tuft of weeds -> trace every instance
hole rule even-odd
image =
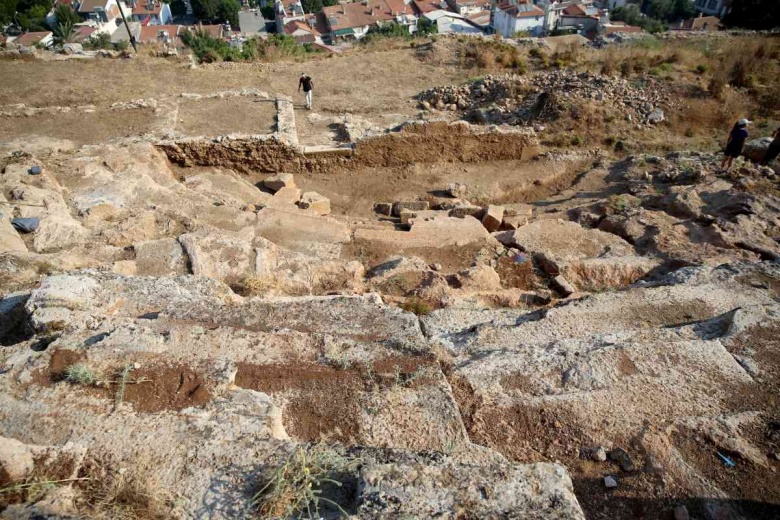
[[[430,313],[434,310],[433,306],[429,303],[421,299],[416,297],[407,298],[401,306],[404,311],[411,312],[419,316],[422,315],[426,315]]]
[[[621,194],[619,195],[610,195],[607,200],[607,207],[614,213],[624,213],[639,206],[640,202],[641,202],[639,198],[626,194]]]
[[[131,372],[134,368],[132,364],[127,364],[123,369],[120,375],[120,380],[119,378],[117,389],[115,396],[115,406],[118,406],[122,404],[124,397],[126,386],[129,380]]]
[[[250,503],[250,512],[260,518],[278,518],[282,519],[299,518],[322,518],[321,510],[335,512],[348,517],[350,515],[345,509],[345,484],[347,480],[352,480],[359,465],[359,460],[341,455],[331,448],[322,444],[310,446],[299,446],[281,465],[266,472],[262,477],[260,489],[254,495]]]
[[[103,520],[159,520],[170,518],[173,505],[173,497],[156,473],[150,469],[154,464],[150,461],[140,462],[136,460],[129,467],[123,467],[110,456],[93,454],[88,457],[79,472],[81,482],[76,485],[78,492],[76,500],[79,509],[89,512],[88,517]]]
[[[65,370],[65,380],[72,384],[86,386],[91,386],[98,380],[91,368],[84,364],[79,363],[68,366]]]

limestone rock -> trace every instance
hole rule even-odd
[[[513,203],[511,204],[504,204],[505,216],[522,216],[528,219],[532,217],[533,208],[530,204],[518,203]]]
[[[393,204],[392,211],[393,216],[399,217],[402,210],[423,211],[429,209],[429,201],[407,201],[405,202],[397,202]]]
[[[678,187],[676,186],[671,188],[672,193],[665,198],[668,213],[676,217],[685,219],[698,218],[702,213],[702,209],[705,204],[702,200],[697,191],[688,187]]]
[[[770,137],[763,137],[751,140],[746,143],[743,155],[749,160],[756,163],[761,162],[766,154],[773,139]]]
[[[135,261],[137,274],[144,275],[159,276],[177,274],[186,274],[188,271],[188,259],[180,242],[172,237],[158,240],[137,243],[133,246],[136,253]]]
[[[253,237],[252,232],[234,233],[206,229],[182,235],[178,238],[190,260],[192,273],[197,276],[205,276],[221,280],[234,281],[251,274],[254,270],[254,252],[252,243]]]
[[[25,243],[11,224],[10,215],[7,211],[7,206],[0,205],[0,252],[16,251],[23,252],[27,252],[27,247]],[[4,201],[2,194],[0,194],[0,201]]]
[[[359,516],[369,518],[404,517],[427,518],[462,515],[475,518],[499,518],[497,517],[584,520],[584,515],[574,495],[570,478],[563,467],[553,464],[472,466],[446,463],[434,466],[394,464],[370,465],[362,469],[360,479]]]
[[[528,217],[521,215],[507,215],[505,214],[501,225],[499,229],[502,230],[514,230],[528,223]]]
[[[482,207],[469,204],[463,204],[455,207],[451,209],[450,214],[451,217],[460,218],[464,218],[467,216],[471,216],[475,218],[480,218],[484,212],[484,210]]]
[[[489,205],[486,210],[481,222],[489,232],[497,231],[502,223],[504,215],[504,208],[501,206],[493,205]]]
[[[281,173],[268,178],[263,181],[263,185],[271,191],[276,192],[286,187],[291,188],[295,188],[296,184],[293,175],[288,173]]]
[[[0,437],[0,486],[5,486],[14,482],[18,482],[22,480],[31,473],[34,467],[34,460],[32,451],[29,446],[15,439],[3,437]]]
[[[301,196],[302,190],[292,187],[287,187],[285,186],[278,190],[274,195],[274,199],[282,202],[292,204],[296,204],[300,200]]]
[[[558,275],[553,278],[552,282],[555,288],[565,297],[567,297],[576,292],[576,290],[562,275]]]
[[[466,197],[468,189],[464,183],[450,183],[447,187],[445,191],[448,196],[455,198],[462,198]]]
[[[501,281],[497,272],[491,267],[487,265],[478,265],[458,273],[457,278],[461,290],[474,292],[481,291],[492,291],[501,289]]]
[[[322,195],[316,192],[304,192],[298,204],[302,209],[310,209],[321,215],[328,215],[331,211],[331,204],[329,199]]]
[[[331,217],[306,214],[295,208],[289,210],[281,208],[273,208],[267,207],[258,212],[256,230],[257,235],[267,239],[284,248],[312,255],[334,259],[339,257],[341,252],[340,245],[351,240],[350,230],[345,224]]]
[[[491,236],[478,220],[468,217],[463,219],[448,217],[442,217],[429,220],[419,220],[414,223],[409,231],[402,231],[383,229],[356,229],[354,238],[392,245],[399,250],[422,247],[441,247],[454,245],[461,246],[480,243],[496,243]]]

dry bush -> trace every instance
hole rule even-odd
[[[736,120],[749,114],[752,109],[752,103],[746,94],[725,88],[719,99],[687,99],[681,110],[670,114],[674,125],[679,128],[684,128],[695,134],[708,135],[715,131],[727,134]]]
[[[345,483],[352,480],[359,464],[358,460],[343,456],[326,445],[320,444],[312,446],[299,447],[279,466],[271,468],[262,475],[258,488],[250,504],[251,513],[260,518],[320,518],[321,509],[349,516],[345,509],[350,497],[345,497],[351,490],[346,488]]]
[[[419,316],[426,315],[432,312],[435,308],[435,306],[428,302],[417,297],[412,297],[405,300],[401,306],[404,311],[411,312]]]
[[[88,512],[88,517],[100,520],[152,520],[170,518],[173,505],[173,500],[170,493],[162,483],[158,475],[149,468],[155,463],[149,461],[148,465],[137,460],[129,467],[120,468],[120,464],[110,456],[104,455],[92,454],[86,460],[79,472],[79,477],[85,479],[78,482],[75,487],[78,491],[77,504],[80,511]]]
[[[497,69],[495,68],[512,69],[518,73],[524,73],[527,67],[523,56],[518,48],[495,40],[476,40],[467,42],[460,47],[458,54],[459,65],[464,68]]]

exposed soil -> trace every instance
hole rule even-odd
[[[523,290],[534,290],[539,283],[540,285],[542,279],[536,272],[530,259],[521,262],[511,256],[503,256],[497,260],[496,271],[500,277],[502,285],[506,288],[515,288]]]
[[[52,351],[48,367],[35,373],[33,377],[33,382],[39,385],[48,386],[64,380],[66,375],[66,370],[69,366],[83,362],[86,358],[85,353],[74,350],[61,348]]]
[[[155,365],[129,371],[126,377],[122,402],[129,402],[137,412],[152,413],[168,410],[177,410],[204,405],[210,401],[212,397],[208,382],[194,369],[184,365]],[[83,352],[67,349],[57,349],[52,353],[48,367],[36,373],[33,377],[33,383],[42,386],[51,386],[55,384],[65,384],[66,369],[72,365],[85,362],[86,356]],[[105,380],[93,386],[74,386],[73,388],[87,391],[91,394],[112,401],[118,401],[124,367],[120,367],[105,374]],[[96,374],[100,382],[100,374]]]
[[[235,382],[237,386],[267,393],[273,396],[280,396],[285,402],[283,420],[287,434],[302,441],[315,442],[323,440],[338,441],[347,445],[360,444],[363,438],[361,432],[361,412],[366,405],[370,393],[397,384],[404,384],[413,388],[427,384],[427,377],[418,375],[420,369],[436,366],[432,361],[424,358],[394,357],[356,367],[335,367],[316,364],[274,365],[258,365],[239,362]]]
[[[208,384],[198,372],[191,368],[183,365],[173,366],[164,365],[141,368],[130,372],[124,391],[123,401],[132,403],[135,410],[139,412],[153,413],[168,410],[180,410],[185,408],[201,406],[209,402],[212,397]],[[108,398],[116,398],[120,385],[122,370],[115,372],[113,381],[108,389],[103,392]]]
[[[68,139],[77,144],[90,144],[108,141],[112,139],[142,135],[153,131],[158,118],[152,109],[145,109],[112,111],[105,108],[88,113],[74,110],[68,113],[48,114],[41,114],[29,117],[0,118],[0,141],[36,136],[46,136],[51,138]]]
[[[273,132],[275,128],[276,107],[274,99],[265,99],[249,97],[231,97],[223,99],[180,100],[175,132],[190,136],[216,136],[234,133],[251,134],[267,134]]]

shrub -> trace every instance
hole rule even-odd
[[[404,311],[411,312],[417,315],[426,315],[433,311],[433,306],[429,303],[423,300],[416,297],[412,297],[405,300],[401,307]]]
[[[583,141],[581,137],[574,135],[576,136],[572,136],[570,142],[572,146],[578,146],[582,145]]]
[[[279,466],[266,471],[261,478],[261,484],[250,502],[251,512],[262,518],[297,518],[301,517],[318,518],[328,514],[321,514],[321,509],[327,509],[348,516],[342,505],[325,495],[334,495],[349,480],[353,480],[359,460],[343,456],[325,445],[320,444],[307,447],[300,446]]]
[[[622,194],[620,195],[610,195],[607,200],[607,208],[614,213],[624,213],[629,210],[638,207],[641,202],[639,198],[626,194]]]
[[[88,386],[94,384],[97,379],[91,368],[84,364],[74,364],[67,367],[65,371],[65,379],[72,384]]]
[[[701,63],[703,64],[698,64],[696,67],[696,72],[700,75],[702,75],[706,73],[709,69],[708,65]]]

